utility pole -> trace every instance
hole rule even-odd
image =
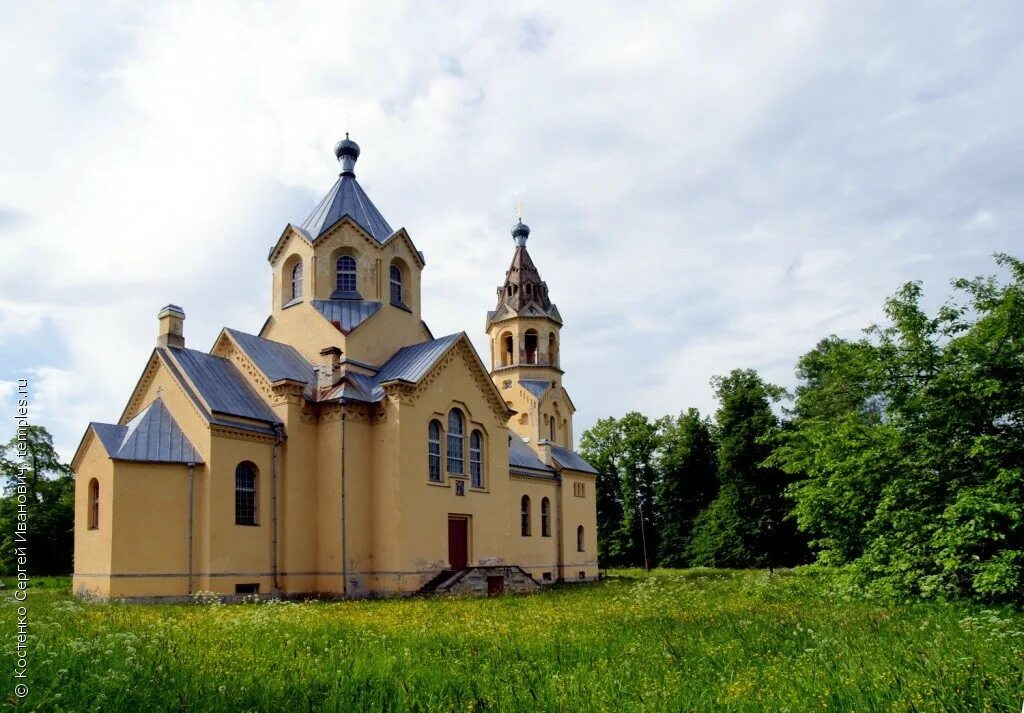
[[[641,532],[645,571],[649,572],[651,568],[649,560],[646,540],[644,516],[642,506],[642,496],[640,492],[637,492],[638,508],[640,518]]]

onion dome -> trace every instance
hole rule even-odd
[[[514,240],[518,246],[525,246],[525,245],[530,233],[529,227],[520,220],[513,228],[511,233]]]
[[[354,176],[354,165],[360,154],[360,149],[357,143],[349,138],[348,132],[346,132],[346,137],[335,146],[335,154],[342,166],[342,175],[347,175]]]

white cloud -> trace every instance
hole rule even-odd
[[[613,3],[544,6],[530,3],[439,9],[418,4],[226,3],[77,9],[75,5],[0,10],[0,76],[12,109],[0,116],[0,216],[0,374],[32,367],[41,381],[40,399],[63,448],[73,447],[88,419],[115,420],[155,341],[155,311],[170,300],[186,306],[189,344],[206,349],[222,324],[258,330],[270,302],[266,252],[287,221],[300,221],[337,172],[329,149],[347,127],[364,149],[356,173],[392,226],[406,226],[429,260],[424,279],[425,315],[436,335],[465,329],[483,349],[482,320],[511,257],[511,205],[525,200],[533,254],[566,320],[562,353],[581,431],[597,418],[636,407],[655,415],[711,402],[708,379],[735,367],[753,366],[788,384],[794,359],[831,330],[849,335],[879,316],[882,299],[904,280],[922,278],[938,303],[951,277],[991,270],[990,253],[1019,247],[1024,215],[1016,190],[1024,178],[1020,31],[1024,14],[1016,4],[874,5],[668,3],[645,10]],[[16,354],[30,345],[30,366]]]

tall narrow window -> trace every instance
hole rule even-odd
[[[235,515],[236,525],[257,525],[257,502],[256,498],[257,480],[257,470],[255,465],[248,461],[243,461],[236,466],[235,481]]]
[[[538,364],[538,333],[532,329],[528,329],[524,336],[524,346],[523,359],[526,364]]]
[[[343,255],[338,258],[336,266],[336,287],[338,291],[349,292],[353,292],[357,290],[356,270],[356,262],[355,258],[349,255]]]
[[[555,335],[553,332],[549,334],[548,345],[548,363],[554,366],[558,366],[557,340]]]
[[[471,435],[470,442],[470,465],[471,487],[483,488],[482,449],[482,433],[478,430],[474,430]]]
[[[447,469],[450,474],[464,474],[464,422],[462,413],[457,409],[452,409],[448,414],[447,461]]]
[[[303,280],[303,265],[301,261],[293,266],[291,274],[291,300],[301,299],[303,290],[302,282]]]
[[[550,420],[549,429],[549,440],[553,442],[556,440],[556,420],[553,416]]]
[[[88,501],[89,505],[88,520],[88,529],[99,529],[99,487],[98,480],[94,478],[90,482],[88,488]]]
[[[531,532],[530,511],[530,499],[527,495],[523,495],[521,499],[521,536],[530,536]]]
[[[550,518],[550,498],[544,497],[541,503],[541,533],[543,537],[551,537]]]
[[[577,529],[577,552],[585,552],[584,528],[581,524]]]
[[[428,476],[430,481],[439,482],[442,480],[441,473],[441,426],[438,421],[433,420],[429,422],[428,431]]]
[[[390,267],[390,299],[393,304],[403,304],[402,296],[403,292],[402,285],[402,273],[400,267],[393,264]]]

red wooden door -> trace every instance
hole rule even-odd
[[[449,517],[448,524],[449,565],[451,569],[461,569],[466,567],[468,563],[468,520],[464,518]]]

